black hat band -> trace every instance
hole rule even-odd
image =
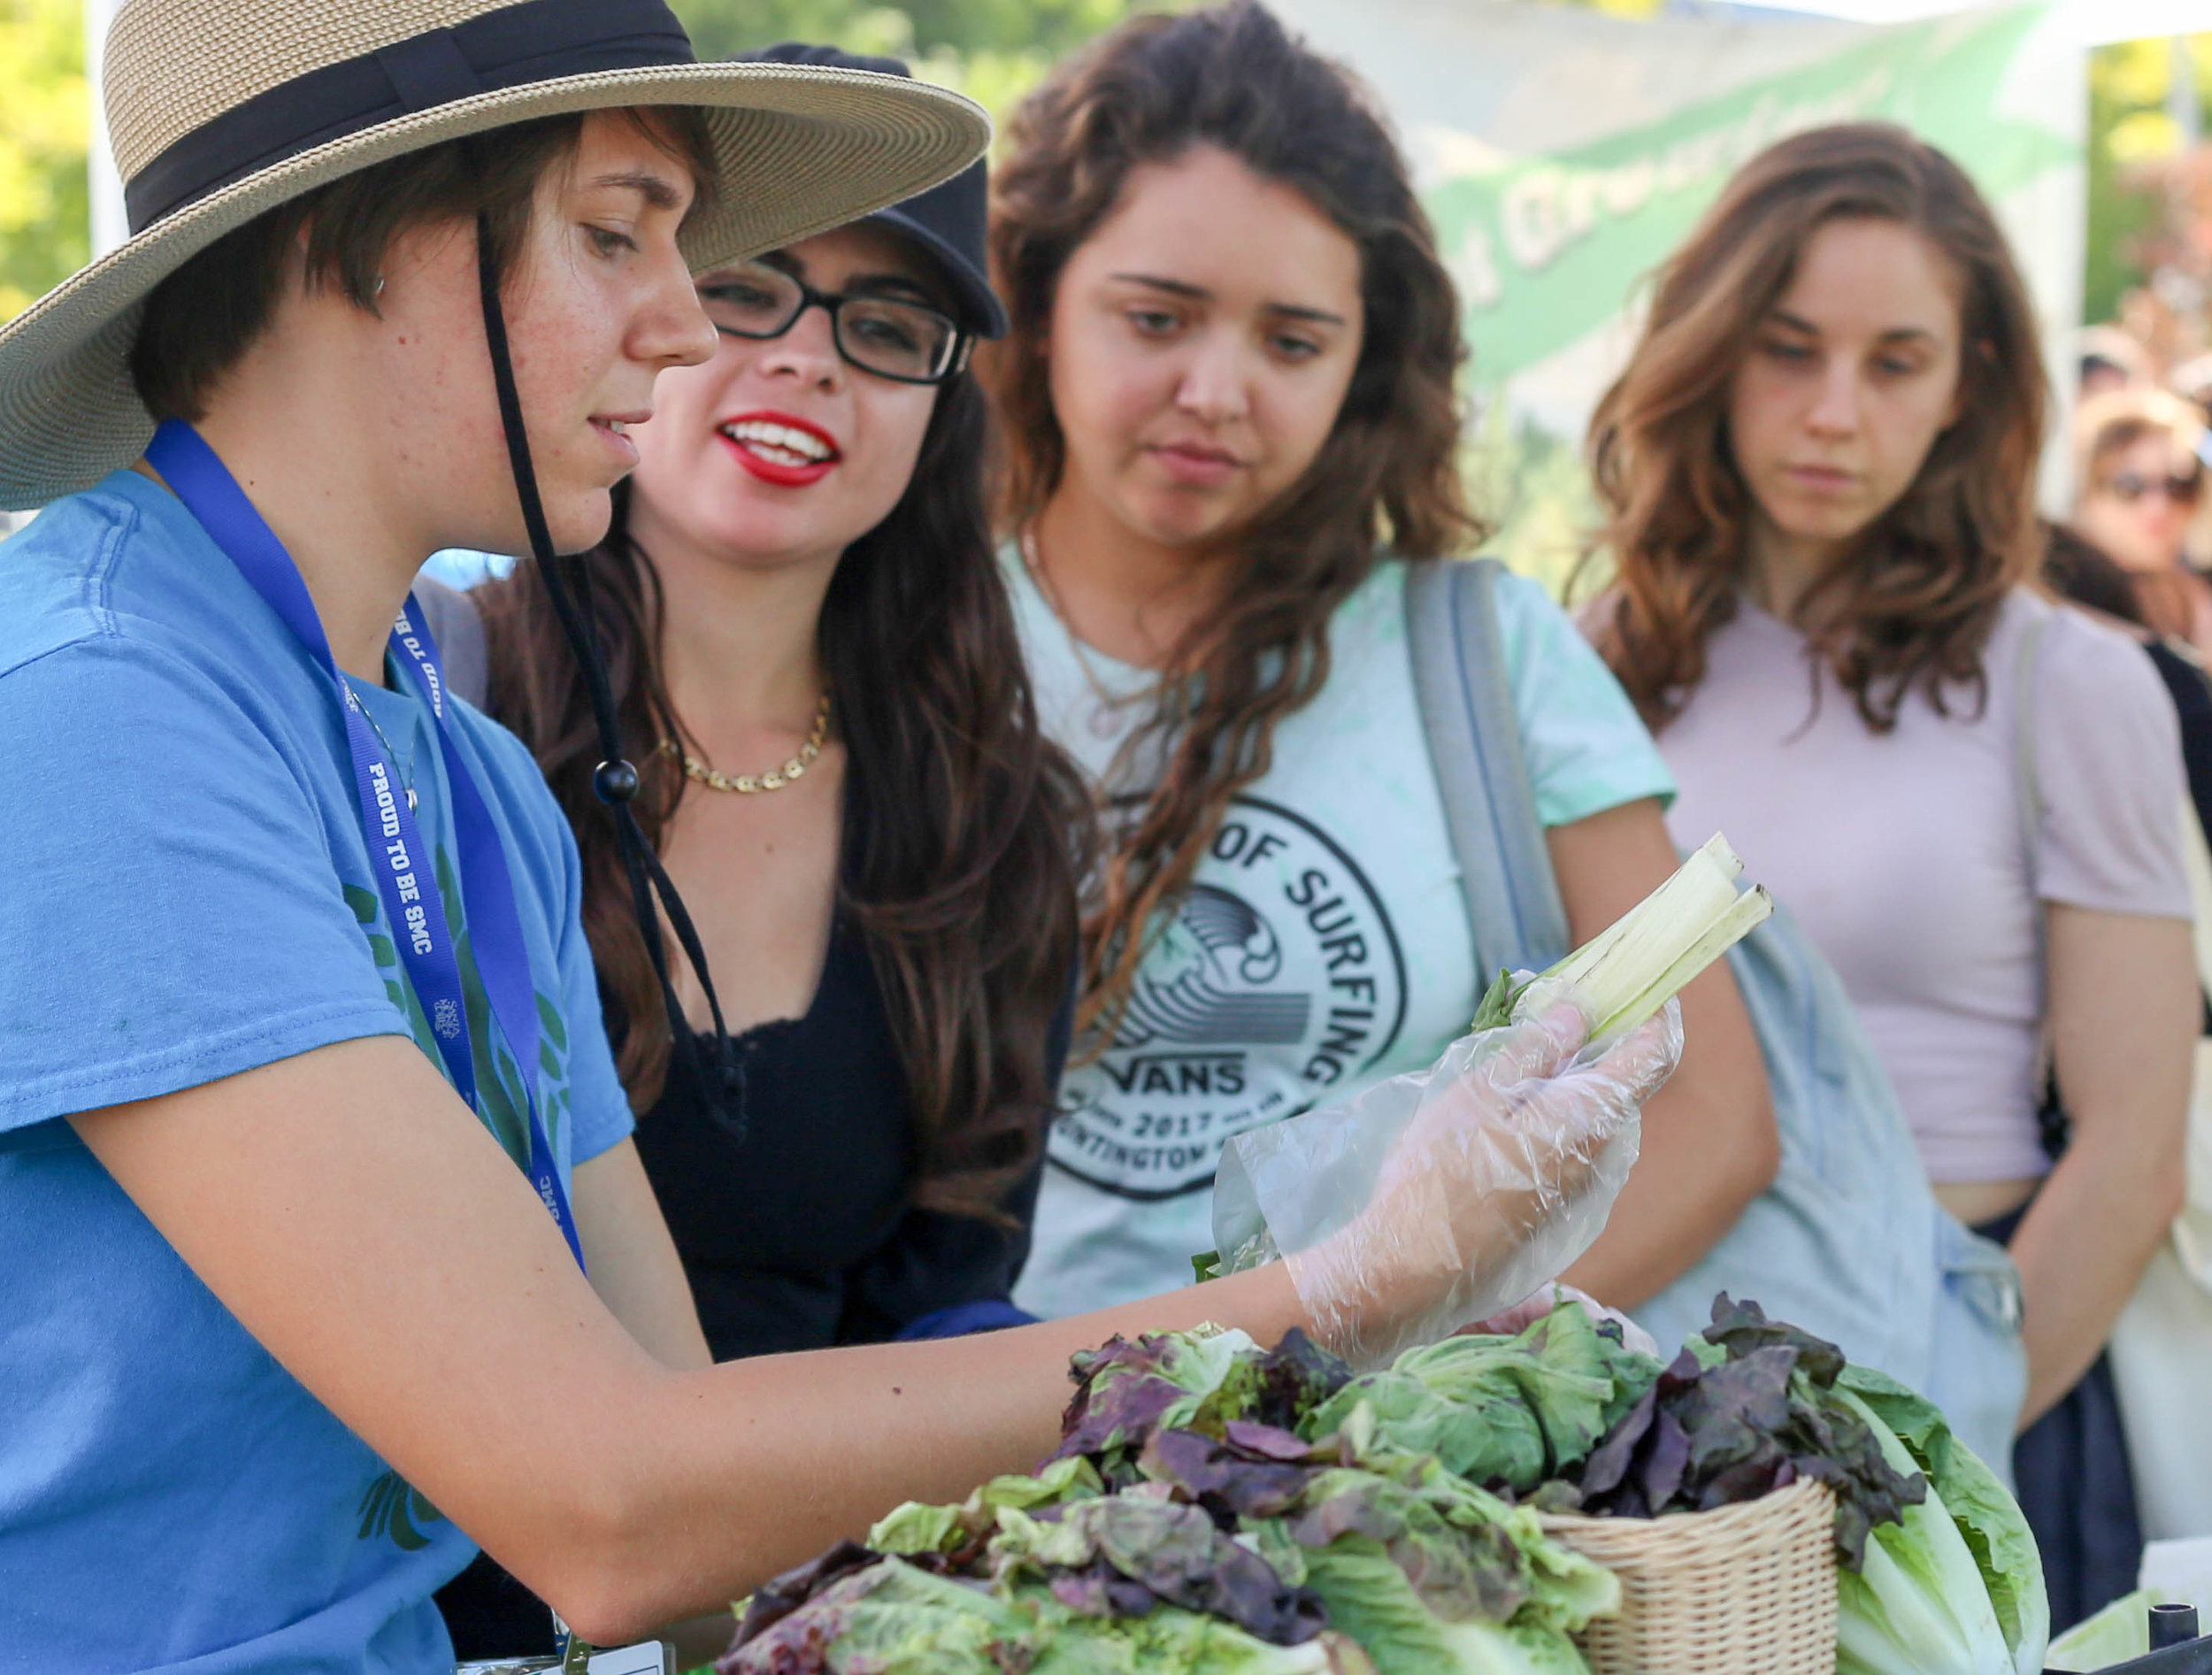
[[[664,0],[523,0],[451,27],[433,30],[350,59],[321,67],[258,94],[182,136],[133,176],[124,192],[133,234],[221,188],[326,142],[473,96],[578,75],[696,62],[689,38]]]

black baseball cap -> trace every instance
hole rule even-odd
[[[987,279],[987,163],[980,160],[941,184],[862,219],[884,226],[918,242],[941,262],[956,291],[962,327],[983,338],[999,338],[1007,331],[1007,318]],[[740,60],[856,70],[911,79],[910,68],[897,58],[851,54],[830,46],[788,42],[737,55]]]

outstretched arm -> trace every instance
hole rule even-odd
[[[1113,1334],[1229,1319],[1269,1341],[1302,1321],[1296,1295],[1277,1267],[1101,1315],[969,1339],[756,1359],[695,1371],[672,1370],[641,1347],[592,1290],[521,1174],[411,1041],[383,1036],[339,1044],[202,1087],[75,1118],[83,1140],[201,1278],[290,1372],[588,1639],[608,1644],[727,1602],[908,1498],[956,1499],[988,1475],[1027,1468],[1055,1445],[1070,1353]]]
[[[1515,1026],[1432,1095],[1391,1151],[1375,1201],[1310,1253],[1198,1287],[1086,1317],[956,1341],[828,1350],[680,1371],[641,1345],[591,1289],[523,1176],[411,1043],[393,1036],[343,1042],[197,1088],[73,1118],[86,1142],[181,1256],[263,1345],[342,1420],[592,1641],[612,1641],[726,1602],[908,1498],[954,1500],[983,1478],[1031,1465],[1053,1446],[1070,1354],[1110,1336],[1222,1322],[1270,1342],[1313,1318],[1345,1345],[1389,1342],[1448,1312],[1470,1273],[1495,1272],[1592,1187],[1593,1163],[1672,1068],[1681,1039],[1672,1008],[1586,1066],[1574,1062],[1583,1039],[1580,1016],[1564,1008]]]

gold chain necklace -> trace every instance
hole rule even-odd
[[[830,712],[830,696],[826,689],[821,696],[810,733],[795,754],[779,768],[761,775],[741,774],[733,776],[724,774],[682,750],[677,740],[664,738],[657,748],[664,754],[680,757],[687,778],[718,791],[749,795],[776,791],[800,780],[818,757],[826,741]]]

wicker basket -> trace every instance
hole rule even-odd
[[[1654,1519],[1545,1514],[1540,1521],[1547,1533],[1617,1575],[1624,1599],[1618,1614],[1595,1620],[1578,1639],[1594,1675],[1833,1675],[1836,1661],[1837,1593],[1832,1545],[1833,1499],[1824,1484],[1804,1480],[1757,1500],[1701,1513],[1671,1514]]]

